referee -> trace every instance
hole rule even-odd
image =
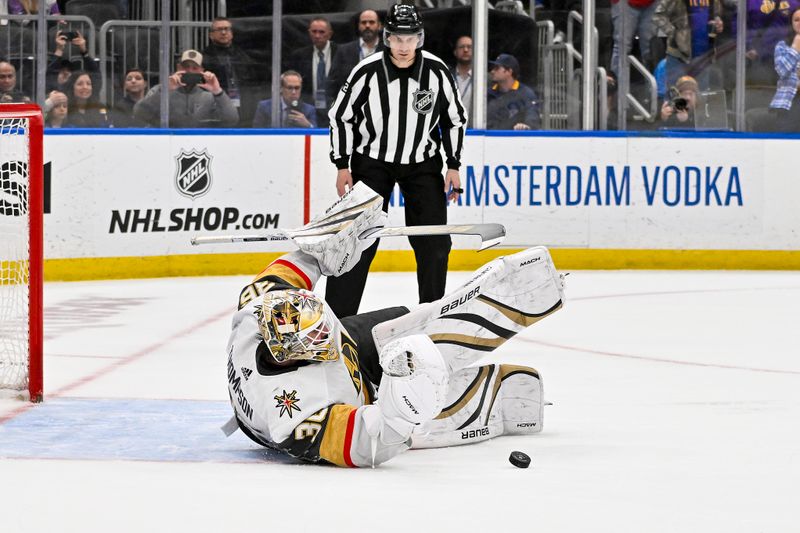
[[[384,197],[384,211],[388,211],[389,199],[395,184],[399,184],[405,203],[405,219],[408,226],[447,223],[447,200],[457,200],[462,191],[459,170],[466,120],[466,113],[449,69],[437,56],[421,50],[424,40],[423,23],[415,6],[398,4],[391,7],[387,15],[383,38],[386,50],[372,54],[353,69],[329,112],[330,124],[331,158],[338,170],[336,187],[340,197],[356,182],[362,181]],[[420,303],[434,301],[444,295],[451,238],[446,236],[408,237],[416,258]],[[325,298],[338,317],[357,314],[370,265],[377,250],[378,242],[364,252],[358,265],[342,276],[329,278]],[[442,177],[443,160],[440,151],[443,146],[446,159],[447,173]]]

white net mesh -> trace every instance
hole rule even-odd
[[[0,389],[25,390],[28,386],[29,344],[29,240],[30,232],[28,210],[28,151],[27,118],[0,119]]]

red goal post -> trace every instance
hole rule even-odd
[[[16,390],[23,394],[26,389],[31,402],[41,402],[43,397],[43,206],[43,119],[41,110],[36,104],[0,104],[0,242],[0,279],[2,323],[0,327],[0,389]]]

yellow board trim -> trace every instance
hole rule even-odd
[[[783,251],[767,250],[644,250],[618,249],[555,249],[549,249],[556,265],[561,270],[595,269],[600,270],[634,269],[655,270],[800,270],[800,250]],[[217,275],[251,275],[262,270],[264,265],[282,256],[283,252],[266,253],[220,254],[195,254],[164,256],[61,259],[45,259],[44,272],[46,281],[64,281]],[[519,252],[521,248],[495,248],[481,252],[470,250],[453,250],[450,255],[449,270],[474,270],[496,257]],[[416,263],[412,251],[398,250],[379,251],[370,271],[397,272],[415,271]]]

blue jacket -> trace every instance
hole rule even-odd
[[[271,99],[260,101],[254,116],[252,124],[253,128],[272,128],[271,109]],[[316,110],[312,105],[301,101],[299,104],[299,110],[311,124],[312,129],[317,127]],[[298,128],[303,126],[292,124],[282,125],[279,127],[290,128]]]
[[[487,95],[487,129],[511,130],[518,123],[526,124],[532,129],[540,129],[540,119],[538,98],[533,89],[516,80],[514,85],[510,91],[504,93],[497,89],[496,84],[491,86]]]

